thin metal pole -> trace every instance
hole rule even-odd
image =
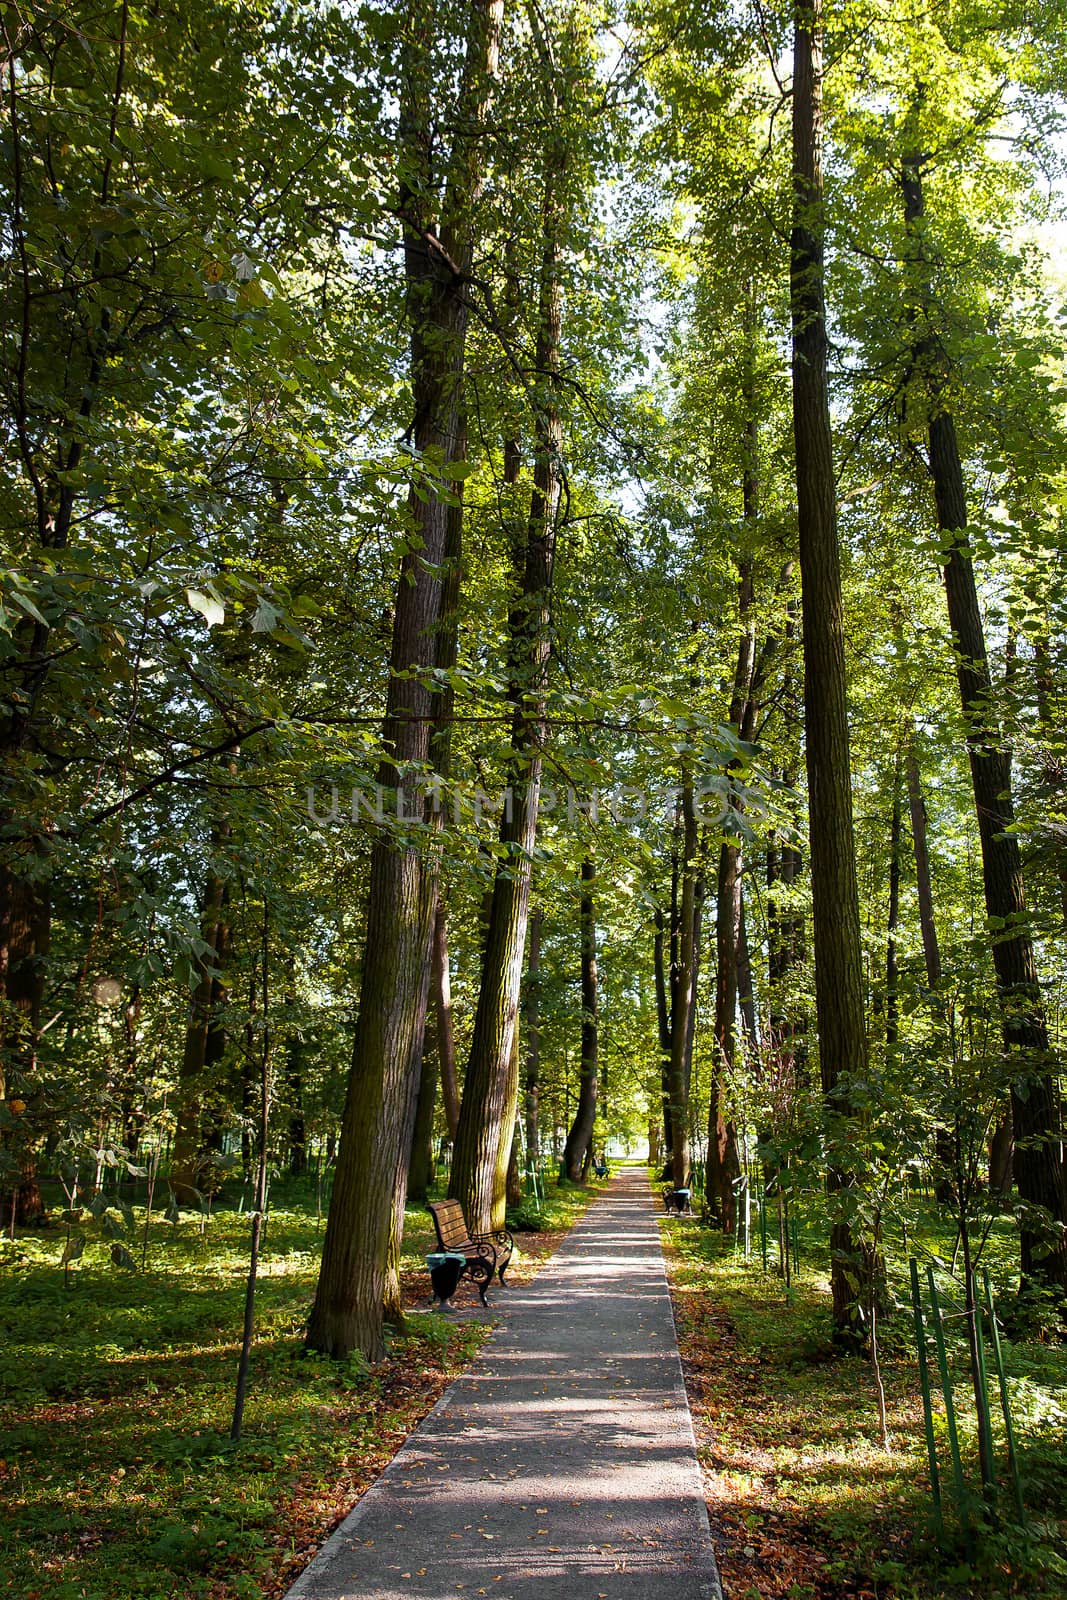
[[[1010,1409],[1010,1401],[995,1308],[988,1269],[983,1269],[985,1296],[990,1318],[991,1338],[999,1385],[1004,1422],[1009,1464],[1017,1510],[1020,1524],[1025,1527],[1027,1523]]]
[[[983,1403],[979,1408],[978,1422],[985,1439],[985,1459],[989,1483],[983,1485],[984,1490],[992,1491],[995,1486],[995,1480],[991,1415],[988,1393],[988,1384],[982,1330],[981,1310],[978,1299],[976,1274],[971,1270],[970,1297],[973,1309],[976,1365],[980,1396]]]
[[[973,1554],[973,1535],[962,1468],[954,1402],[948,1367],[940,1305],[932,1266],[926,1266],[930,1293],[932,1317],[942,1389],[944,1398],[957,1501],[969,1556]]]
[[[943,1543],[943,1522],[939,1471],[933,1425],[933,1418],[925,1330],[917,1263],[912,1257],[910,1263],[911,1289],[924,1417],[924,1427],[930,1471],[931,1490],[935,1527],[939,1544]]]

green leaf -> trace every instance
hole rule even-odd
[[[252,622],[252,628],[254,633],[272,633],[277,625],[280,613],[269,601],[261,597]]]
[[[225,608],[217,598],[202,591],[189,588],[186,592],[187,601],[193,610],[203,616],[209,628],[224,623],[225,619]]]
[[[28,596],[17,590],[12,590],[10,597],[13,603],[34,620],[44,626],[48,627],[47,621],[35,604]]]

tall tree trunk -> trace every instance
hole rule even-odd
[[[927,982],[931,995],[939,1049],[945,1031],[943,1007],[939,995],[942,979],[942,966],[935,918],[927,833],[927,813],[922,791],[913,730],[909,731],[904,757],[904,770],[916,872],[916,889]],[[936,1129],[934,1144],[935,1166],[935,1198],[942,1204],[952,1204],[954,1194],[952,1174],[956,1167],[955,1141],[951,1129],[941,1126]]]
[[[899,1008],[897,939],[900,915],[902,800],[902,760],[898,749],[893,775],[892,804],[890,831],[889,900],[887,922],[885,1000],[886,1025],[885,1037],[887,1046],[895,1045],[899,1038]]]
[[[688,1187],[690,1177],[688,1095],[694,1034],[692,1013],[696,1002],[696,892],[698,872],[698,840],[691,759],[687,756],[683,762],[681,799],[682,851],[680,866],[681,891],[679,907],[678,956],[674,974],[669,1081],[669,1099],[672,1134],[671,1173],[675,1188]]]
[[[496,1169],[493,1181],[494,1215],[500,1219],[494,1226],[503,1226],[509,1201],[509,1186],[513,1181],[512,1172],[518,1116],[518,1097],[521,1063],[521,1032],[517,1018],[513,1033],[504,1096],[504,1110],[499,1141],[497,1146]]]
[[[536,1173],[540,1162],[539,1106],[540,1096],[540,957],[543,916],[542,906],[538,905],[532,911],[530,916],[526,984],[523,1000],[523,1024],[526,1050],[525,1105],[526,1159],[529,1168]]]
[[[446,679],[437,697],[431,739],[432,766],[444,792],[451,780],[455,690],[450,674],[458,659],[459,605],[462,579],[464,488],[462,480],[454,487],[455,501],[447,510],[445,561],[436,657],[438,670]],[[430,1001],[445,1118],[450,1139],[454,1141],[459,1121],[460,1104],[451,995],[446,906],[442,888],[438,884],[434,920],[430,980]],[[457,426],[456,459],[466,459],[467,447],[466,415],[461,411]]]
[[[867,1059],[852,803],[847,696],[836,496],[827,384],[827,338],[824,300],[821,59],[822,45],[821,0],[794,8],[793,145],[793,216],[791,259],[792,374],[805,675],[804,693],[817,1014],[821,1075],[831,1152],[827,1180],[831,1203],[831,1283],[835,1334],[850,1341],[859,1335],[857,1297],[848,1263],[854,1255],[851,1229],[833,1200],[848,1182],[845,1129],[849,1115],[849,1081],[864,1077]]]
[[[470,1229],[481,1233],[503,1226],[507,1151],[500,1153],[514,1123],[517,1076],[511,1070],[525,942],[545,740],[545,686],[550,649],[549,632],[552,582],[561,486],[562,428],[558,397],[562,304],[560,273],[564,225],[563,175],[567,149],[560,140],[546,149],[542,219],[543,235],[540,277],[536,365],[539,381],[533,392],[535,452],[533,482],[520,589],[508,617],[512,660],[512,758],[509,770],[510,805],[506,803],[499,833],[503,859],[495,874],[478,1001],[451,1172],[450,1195],[461,1201]]]
[[[370,1361],[382,1357],[385,1300],[395,1301],[395,1264],[425,1022],[437,888],[433,857],[414,844],[381,836],[372,849],[359,1015],[319,1281],[306,1333],[308,1346],[342,1358],[358,1347]],[[439,234],[432,215],[438,108],[433,106],[431,14],[416,0],[411,8],[403,58],[398,159],[411,356],[415,447],[424,455],[452,461],[461,431],[463,370],[468,311],[464,284],[473,256],[475,206],[482,188],[483,129],[496,73],[503,0],[475,0],[470,9],[465,63],[452,125],[456,128]],[[430,761],[433,706],[429,671],[436,665],[441,607],[441,570],[447,554],[448,509],[434,493],[422,498],[412,489],[408,513],[418,535],[403,557],[397,591],[383,742],[389,754],[378,776],[410,817],[425,810],[421,776]]]
[[[506,1202],[508,1209],[516,1209],[521,1205],[523,1197],[520,1142],[520,1122],[516,1120],[510,1147],[510,1156],[507,1169],[506,1188]]]
[[[178,1206],[196,1206],[204,1181],[204,1168],[207,1151],[205,1137],[205,1100],[209,1067],[219,1061],[221,1024],[215,1009],[222,998],[219,976],[228,950],[227,910],[230,886],[212,870],[206,880],[199,932],[208,953],[197,957],[195,965],[199,974],[191,996],[177,1091],[177,1120],[170,1169],[170,1184]]]
[[[288,1118],[288,1164],[290,1176],[297,1177],[305,1175],[308,1169],[308,1158],[304,1108],[304,1040],[296,1021],[296,985],[295,962],[291,959],[287,965],[287,987],[285,1005],[289,1026],[289,1035],[286,1045],[284,1076],[284,1092]]]
[[[580,909],[581,1056],[578,1103],[564,1151],[564,1162],[567,1178],[574,1183],[582,1181],[593,1136],[597,1106],[598,1074],[598,983],[596,953],[596,930],[593,891],[596,866],[588,855],[582,862]]]
[[[131,1159],[136,1159],[145,1115],[143,1102],[139,1103],[134,1091],[139,1085],[139,1048],[138,1029],[141,1011],[141,990],[139,984],[134,984],[129,997],[123,1006],[123,1076],[122,1113],[123,1143]]]
[[[981,847],[984,892],[1002,1019],[1003,1038],[1012,1073],[1010,1105],[1015,1142],[1014,1174],[1019,1195],[1027,1205],[1050,1213],[1052,1233],[1036,1211],[1022,1216],[1020,1246],[1022,1282],[1037,1280],[1067,1292],[1067,1186],[1061,1154],[1059,1094],[1050,1069],[1049,1043],[1027,912],[1011,792],[1010,760],[994,708],[984,631],[971,554],[964,478],[953,416],[946,402],[947,360],[935,336],[919,343],[915,353],[925,383],[928,412],[929,461],[939,527],[948,554],[943,573]],[[901,164],[906,222],[920,276],[918,309],[927,319],[932,310],[925,251],[926,225],[922,176],[925,156],[911,150]]]
[[[734,839],[725,839],[719,849],[716,930],[717,963],[714,1030],[715,1048],[712,1066],[712,1085],[709,1113],[706,1194],[709,1210],[729,1233],[733,1230],[736,1206],[734,1182],[741,1170],[734,1126],[722,1113],[722,1086],[731,1079],[736,1059],[737,963],[741,905],[740,848]]]
[[[927,817],[913,735],[908,742],[905,754],[905,775],[916,872],[916,885],[921,934],[928,985],[932,991],[939,990],[942,980],[942,966],[935,919],[927,831]]]
[[[13,650],[3,666],[7,689],[0,702],[0,850],[0,1101],[30,1087],[24,1080],[35,1074],[51,932],[51,890],[47,842],[25,818],[37,816],[36,806],[21,810],[22,761],[41,716],[54,661],[67,653],[52,651],[48,622],[27,619],[14,629]],[[83,336],[67,351],[67,371],[75,374],[72,386],[56,376],[58,393],[49,397],[52,424],[35,443],[30,431],[25,374],[20,379],[13,441],[35,506],[29,558],[67,549],[74,521],[79,467],[84,471],[87,428],[107,389],[111,311],[106,302],[91,314],[74,289],[75,322]],[[9,60],[5,136],[11,159],[11,204],[6,216],[5,247],[10,262],[18,261],[22,359],[26,360],[33,337],[33,306],[51,298],[33,293],[24,189],[23,129],[28,119],[20,104],[16,65]],[[111,205],[117,168],[118,121],[126,90],[129,19],[129,0],[121,0],[114,46],[107,143],[95,196],[102,211]],[[23,1132],[15,1217],[28,1219],[43,1214],[33,1141]],[[105,248],[98,243],[88,264],[87,285],[101,282]],[[37,777],[48,771],[34,762]],[[102,68],[104,54],[93,59]]]
[[[655,987],[657,1010],[657,1034],[659,1050],[659,1101],[664,1143],[663,1147],[664,1155],[669,1155],[673,1144],[670,1102],[670,1063],[672,1051],[671,1034],[671,1014],[665,958],[666,930],[662,911],[658,907],[655,914],[654,960]],[[659,1158],[658,1149],[656,1156],[650,1158],[655,1166]],[[672,895],[672,928],[674,920],[674,901]]]
[[[412,1143],[410,1152],[406,1190],[408,1200],[423,1202],[427,1199],[429,1188],[433,1178],[433,1134],[439,1071],[439,1060],[436,1035],[436,1022],[430,1015],[425,1032]]]
[[[799,882],[803,867],[802,853],[795,834],[768,848],[766,859],[767,911],[768,934],[769,1044],[787,1073],[800,1069],[806,1056],[807,1018],[788,994],[789,975],[806,961],[805,917],[802,911],[784,904],[778,887],[787,891]],[[801,719],[800,700],[793,672],[787,662],[781,692],[788,732],[797,736],[797,764],[783,767],[778,774],[799,824],[799,734]],[[788,649],[796,640],[796,603],[791,601],[787,607],[785,642]]]
[[[1062,739],[1063,729],[1057,722],[1053,704],[1053,679],[1050,643],[1047,635],[1041,635],[1035,647],[1035,683],[1038,718],[1046,746],[1042,756],[1042,770],[1043,786],[1050,795],[1054,794],[1062,797],[1063,787],[1062,759],[1051,745],[1051,740]],[[1067,933],[1067,854],[1061,846],[1056,852],[1055,867],[1059,891],[1061,929]],[[1058,820],[1062,823],[1062,810],[1060,806]]]
[[[736,1219],[736,1182],[741,1169],[735,1126],[722,1111],[722,1085],[732,1077],[736,1059],[736,1024],[743,918],[740,835],[736,830],[723,839],[719,851],[716,926],[717,965],[712,1073],[708,1129],[708,1156],[705,1189],[705,1206],[728,1233],[733,1231]],[[730,725],[742,741],[752,740],[756,717],[756,698],[766,661],[757,666],[754,612],[754,560],[752,554],[758,535],[759,501],[759,434],[755,372],[756,313],[750,293],[746,311],[742,397],[744,408],[741,484],[745,545],[739,559],[737,591],[739,634],[730,709]],[[740,801],[731,794],[731,811],[740,811]],[[751,999],[751,972],[749,968],[748,985]]]
[[[742,1033],[749,1052],[754,1056],[758,1043],[758,1022],[754,978],[746,925],[744,892],[742,884],[739,912],[737,955],[737,970],[738,1000],[742,1024]]]
[[[432,954],[431,985],[435,1016],[435,1035],[438,1052],[444,1114],[450,1138],[454,1141],[458,1125],[460,1102],[456,1062],[454,1027],[451,996],[446,907],[439,897],[435,918]]]
[[[48,883],[36,884],[30,876],[17,875],[0,866],[0,1101],[17,1100],[28,1094],[36,1075],[47,958],[50,944],[51,897]],[[2,1135],[3,1145],[16,1145],[15,1176],[0,1187],[0,1201],[6,1221],[14,1213],[15,1222],[25,1225],[46,1214],[37,1173],[36,1138],[27,1117]]]

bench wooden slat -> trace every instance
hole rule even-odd
[[[505,1271],[513,1250],[513,1240],[508,1230],[500,1230],[489,1236],[471,1237],[459,1202],[453,1199],[429,1203],[428,1208],[433,1218],[438,1241],[442,1251],[461,1253],[467,1258],[466,1275],[477,1283],[480,1297],[485,1305],[485,1292],[495,1272],[503,1285]]]

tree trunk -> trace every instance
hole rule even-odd
[[[672,1133],[671,1174],[675,1188],[687,1187],[689,1183],[688,1095],[693,1044],[692,1013],[695,1006],[696,938],[696,896],[698,839],[691,764],[686,756],[682,773],[682,823],[681,892],[679,909],[678,956],[674,975],[671,1023],[671,1051],[669,1077],[669,1097]]]
[[[296,981],[295,962],[291,957],[287,963],[287,986],[284,1005],[288,1028],[285,1055],[283,1094],[287,1112],[288,1168],[290,1176],[298,1178],[308,1171],[308,1158],[304,1111],[304,1041],[296,1020]]]
[[[0,1059],[0,1100],[20,1100],[31,1093],[36,1074],[47,959],[50,944],[51,900],[49,886],[0,868]],[[14,1127],[3,1134],[3,1144],[16,1147],[18,1179],[0,1187],[0,1201],[5,1222],[12,1216],[19,1225],[38,1221],[46,1214],[37,1173],[37,1138],[30,1117],[22,1112]]]
[[[665,949],[666,933],[663,914],[658,907],[655,914],[654,965],[657,1012],[659,1056],[659,1091],[660,1119],[662,1123],[664,1156],[669,1155],[673,1144],[670,1102],[671,1018],[665,962]],[[660,1159],[657,1140],[657,1154],[651,1159],[654,1167]],[[674,900],[672,895],[672,928],[674,923]]]
[[[394,1267],[423,1041],[436,901],[436,869],[417,845],[382,836],[372,850],[359,1014],[319,1281],[306,1333],[308,1346],[342,1358],[358,1347],[373,1362],[381,1357],[391,1249]],[[503,0],[480,0],[470,9],[466,56],[454,119],[455,135],[439,238],[432,213],[436,110],[432,106],[430,22],[415,6],[402,64],[399,169],[411,355],[415,447],[422,454],[453,460],[461,425],[461,395],[468,308],[463,282],[473,255],[474,210],[481,187],[482,131],[495,77]],[[412,489],[408,513],[418,535],[403,556],[395,603],[393,641],[383,741],[392,758],[384,760],[379,778],[409,817],[424,813],[420,775],[430,762],[433,700],[427,680],[436,662],[441,600],[441,570],[447,554],[448,510],[433,493],[424,499]]]
[[[1051,1072],[1048,1036],[1027,913],[1011,792],[1010,761],[995,714],[983,625],[971,557],[964,478],[953,417],[944,400],[948,361],[933,338],[915,350],[926,384],[930,465],[938,524],[949,552],[943,571],[981,848],[984,891],[1001,1012],[1003,1037],[1013,1076],[1010,1101],[1015,1143],[1014,1173],[1019,1195],[1028,1207],[1040,1208],[1051,1214],[1052,1234],[1037,1210],[1021,1218],[1020,1254],[1022,1283],[1036,1280],[1067,1292],[1067,1187],[1061,1154],[1059,1095]],[[905,217],[917,264],[924,271],[925,208],[922,181],[923,155],[911,151],[902,162]],[[920,283],[921,310],[928,313],[933,299],[927,282]]]
[[[433,1134],[437,1092],[439,1055],[436,1036],[436,1024],[431,1016],[425,1031],[415,1119],[407,1181],[407,1198],[413,1201],[425,1202],[433,1176]]]
[[[737,962],[741,904],[740,847],[734,839],[725,839],[720,847],[718,876],[716,930],[717,965],[714,1030],[715,1048],[712,1070],[712,1090],[709,1112],[706,1196],[710,1210],[726,1231],[732,1233],[736,1211],[734,1181],[741,1170],[732,1124],[724,1117],[721,1104],[722,1086],[733,1074],[736,1052]]]
[[[520,1156],[520,1124],[516,1121],[510,1148],[510,1157],[507,1170],[506,1187],[506,1201],[508,1209],[516,1209],[521,1205],[523,1197],[523,1189]]]
[[[853,1077],[864,1079],[867,1057],[852,804],[847,693],[835,481],[827,385],[827,342],[824,300],[821,66],[822,36],[821,0],[794,8],[793,146],[793,216],[791,259],[792,374],[805,675],[804,694],[817,1012],[821,1074],[831,1155],[826,1179],[831,1203],[831,1281],[835,1335],[851,1342],[859,1333],[857,1295],[849,1280],[849,1262],[855,1255],[850,1227],[834,1200],[848,1183],[847,1154],[848,1086]]]
[[[0,833],[5,857],[0,863],[0,1100],[30,1089],[29,1079],[35,1072],[51,930],[51,888],[46,841],[25,818],[36,816],[37,806],[21,809],[19,764],[41,716],[54,661],[67,653],[52,651],[48,622],[26,619],[14,628],[13,649],[3,665],[7,687],[0,703],[0,744],[4,797],[0,807]],[[73,327],[79,330],[67,351],[66,366],[74,384],[57,376],[53,393],[48,394],[49,422],[35,443],[29,432],[25,369],[17,383],[17,415],[12,443],[33,496],[35,516],[27,558],[35,562],[43,552],[65,551],[70,541],[88,425],[107,390],[106,377],[119,363],[107,360],[112,311],[106,302],[89,310],[103,271],[102,245],[96,244],[89,261],[84,298],[72,287]],[[22,361],[33,343],[33,302],[46,303],[51,295],[32,295],[23,189],[22,128],[27,116],[18,106],[16,65],[8,60],[7,144],[11,155],[12,190],[5,231],[6,254],[21,263]],[[129,6],[125,0],[119,11],[110,94],[108,153],[102,163],[96,197],[102,212],[111,205],[117,122],[125,94]],[[22,1129],[19,1186],[15,1198],[16,1220],[43,1216],[33,1138]],[[31,769],[43,776],[49,771],[35,760]]]
[[[308,1169],[307,1146],[303,1105],[303,1043],[299,1037],[291,1037],[288,1043],[285,1073],[285,1089],[289,1111],[287,1132],[288,1136],[288,1167],[290,1176],[298,1178],[306,1174]]]
[[[942,967],[935,918],[927,836],[927,816],[915,748],[914,732],[911,730],[905,750],[904,769],[916,872],[916,890],[927,983],[931,993],[939,1049],[944,1031],[943,1007],[938,995],[942,980]],[[956,1163],[952,1130],[942,1126],[935,1131],[934,1147],[935,1167],[934,1183],[935,1197],[940,1204],[952,1204],[954,1199],[953,1172]]]
[[[901,757],[898,751],[893,773],[892,807],[890,833],[889,886],[889,902],[887,922],[885,998],[886,1027],[885,1036],[887,1046],[894,1046],[899,1040],[899,1011],[897,939],[900,915],[902,800],[901,787]]]
[[[742,885],[739,908],[737,955],[737,972],[738,1000],[742,1024],[742,1032],[747,1047],[754,1058],[758,1043],[758,1021],[756,1005],[754,978],[746,927],[744,894]]]
[[[1048,794],[1062,796],[1063,786],[1063,772],[1062,759],[1051,745],[1051,741],[1062,738],[1062,729],[1058,726],[1052,704],[1053,684],[1050,642],[1047,635],[1042,635],[1035,645],[1035,683],[1038,719],[1046,745],[1042,755],[1042,770],[1043,786]],[[1056,851],[1055,868],[1059,892],[1061,930],[1067,933],[1067,854],[1061,845]],[[1057,807],[1057,819],[1062,826],[1062,804]]]
[[[509,769],[510,803],[505,804],[499,835],[503,860],[495,874],[478,1001],[450,1179],[450,1196],[460,1200],[471,1231],[486,1232],[504,1225],[507,1149],[500,1153],[513,1125],[518,1076],[511,1071],[537,826],[545,733],[545,684],[550,650],[549,631],[552,582],[561,486],[562,425],[558,405],[562,303],[560,272],[564,226],[563,181],[566,148],[560,141],[546,150],[542,214],[543,236],[540,280],[536,369],[542,380],[533,392],[535,460],[520,591],[508,617],[512,659],[512,758]]]
[[[523,1011],[523,1020],[526,1054],[525,1100],[526,1161],[529,1169],[536,1172],[540,1162],[539,1112],[540,1088],[540,953],[543,916],[543,909],[538,905],[531,913],[530,917],[526,983]]]
[[[942,979],[942,967],[935,919],[927,834],[927,818],[913,736],[908,743],[905,754],[905,774],[916,871],[916,885],[921,935],[928,986],[934,991],[939,990]]]
[[[454,1029],[451,997],[446,908],[439,896],[435,917],[432,956],[431,985],[435,1018],[435,1038],[438,1052],[443,1106],[449,1136],[454,1141],[458,1125],[460,1102],[456,1063]]]
[[[191,997],[177,1092],[177,1121],[170,1168],[170,1185],[178,1206],[196,1206],[204,1183],[204,1169],[207,1152],[205,1140],[205,1098],[209,1066],[217,1063],[225,1046],[215,1008],[223,998],[222,981],[217,975],[228,952],[227,910],[230,886],[212,870],[206,880],[200,926],[201,936],[210,953],[196,958],[198,977]]]
[[[595,869],[593,860],[587,856],[581,864],[582,891],[580,901],[581,989],[582,1015],[580,1081],[577,1107],[564,1151],[564,1163],[567,1177],[572,1183],[583,1181],[594,1132],[597,1104],[598,1074],[598,983],[596,953],[596,931],[593,892]]]
[[[438,884],[431,957],[430,996],[445,1118],[450,1139],[454,1141],[459,1121],[460,1104],[451,996],[446,907]],[[436,657],[439,672],[449,674],[458,660],[459,607],[462,573],[464,488],[462,480],[454,486],[455,502],[447,509],[445,561]],[[447,677],[435,704],[431,746],[432,767],[444,790],[451,780],[455,693],[453,682]],[[467,458],[467,431],[465,415],[461,412],[457,425],[456,460]]]
[[[141,993],[140,986],[135,984],[128,1000],[123,1007],[124,1060],[123,1064],[124,1086],[122,1098],[122,1115],[123,1143],[131,1159],[136,1159],[143,1125],[146,1115],[144,1104],[134,1097],[139,1077],[139,1048],[138,1033]]]
[[[1004,1200],[1009,1196],[1013,1181],[1014,1145],[1011,1113],[1010,1108],[994,1127],[989,1150],[989,1190],[991,1196]]]
[[[717,961],[712,1081],[709,1111],[705,1206],[730,1234],[736,1223],[736,1183],[741,1167],[734,1124],[723,1117],[722,1085],[732,1077],[736,1059],[736,1021],[743,920],[740,836],[736,831],[722,840],[719,853],[716,924]],[[741,485],[745,546],[739,559],[737,588],[739,635],[729,721],[740,740],[749,741],[753,737],[756,715],[755,696],[758,691],[755,626],[752,614],[754,598],[754,561],[751,553],[758,535],[759,497],[759,440],[755,378],[755,319],[750,297],[747,311],[742,394],[745,411],[742,445]],[[731,794],[730,809],[740,811],[740,801]],[[751,970],[746,974],[751,1005]]]

